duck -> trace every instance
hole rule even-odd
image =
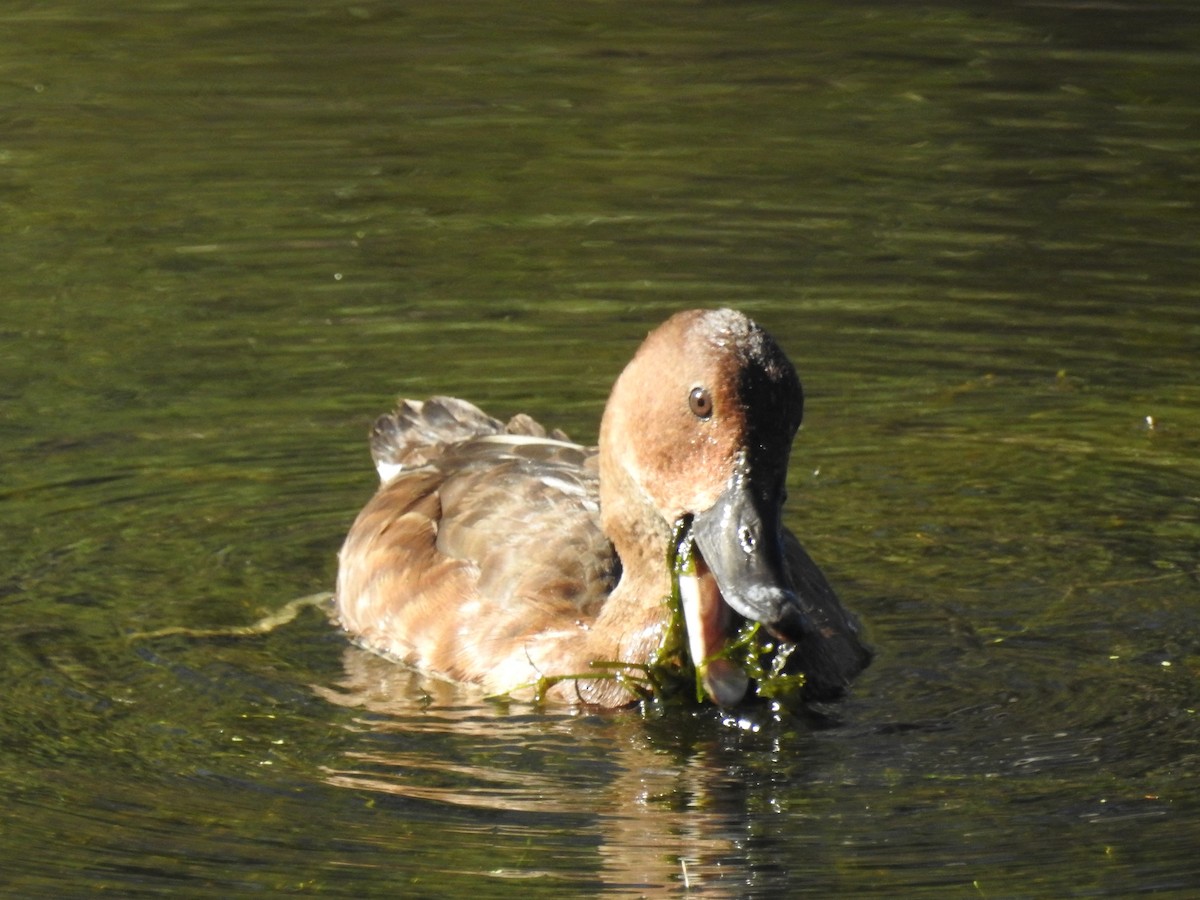
[[[773,338],[745,314],[729,309],[679,311],[649,333],[615,382],[601,416],[598,446],[584,446],[520,413],[505,423],[464,400],[443,396],[401,401],[373,424],[369,446],[381,484],[354,520],[338,555],[335,615],[354,643],[432,677],[478,686],[488,694],[604,709],[633,705],[646,698],[645,681],[631,676],[667,661],[693,670],[700,699],[728,709],[752,699],[752,674],[729,652],[745,625],[753,626],[786,653],[786,671],[802,676],[804,702],[837,699],[873,658],[857,622],[782,518],[789,458],[803,416],[804,394],[796,369]],[[682,618],[685,650],[664,656],[663,649]]]

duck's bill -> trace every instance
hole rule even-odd
[[[732,707],[742,700],[749,686],[749,678],[739,664],[726,656],[730,637],[735,629],[735,612],[722,600],[719,588],[703,560],[696,557],[690,571],[679,575],[678,587],[688,641],[688,649],[704,691],[715,704],[722,707]]]
[[[694,515],[692,533],[693,539],[726,604],[743,617],[763,625],[773,634],[784,640],[797,641],[808,630],[806,618],[784,574],[780,506],[772,499],[763,501],[757,498],[749,478],[738,473],[710,509]]]

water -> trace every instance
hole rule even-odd
[[[63,0],[5,8],[0,109],[0,366],[0,651],[5,687],[0,704],[0,884],[9,896],[324,894],[339,896],[787,895],[1024,896],[1183,894],[1200,884],[1199,404],[1200,250],[1200,16],[1190,4],[491,4],[449,5],[135,2],[112,10]],[[501,417],[522,410],[592,441],[607,388],[646,330],[678,308],[724,304],[756,315],[794,356],[810,398],[793,461],[790,521],[867,627],[880,655],[847,702],[800,720],[694,714],[584,716],[492,706],[464,692],[428,686],[353,649],[313,610],[263,637],[133,639],[136,631],[240,626],[331,583],[339,540],[373,487],[364,430],[396,395],[460,394]]]

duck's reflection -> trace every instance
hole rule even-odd
[[[605,889],[640,895],[702,889],[711,896],[742,895],[748,885],[762,885],[778,864],[764,819],[776,816],[782,807],[774,789],[788,778],[769,764],[782,734],[803,741],[794,729],[767,736],[752,720],[724,721],[711,711],[699,722],[685,710],[648,720],[636,711],[591,716],[551,709],[507,708],[487,701],[462,686],[431,680],[366,652],[350,648],[345,657],[346,677],[334,687],[318,690],[329,701],[362,711],[354,720],[362,741],[346,754],[346,766],[327,770],[329,784],[434,803],[453,831],[485,824],[493,833],[506,828],[504,814],[512,814],[512,829],[542,831],[548,844],[561,844],[561,834],[549,835],[545,829],[571,829],[573,845],[594,845],[590,864]],[[533,869],[505,874],[511,877],[551,874]]]

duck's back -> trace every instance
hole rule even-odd
[[[440,398],[422,403],[407,401],[378,421],[372,435],[372,452],[384,482],[354,522],[341,553],[337,595],[342,622],[364,645],[417,666],[461,680],[496,685],[520,680],[522,667],[535,674],[541,667],[539,646],[546,644],[568,648],[594,618],[618,577],[616,556],[600,528],[596,452],[569,442],[522,415],[505,425],[463,401]]]

